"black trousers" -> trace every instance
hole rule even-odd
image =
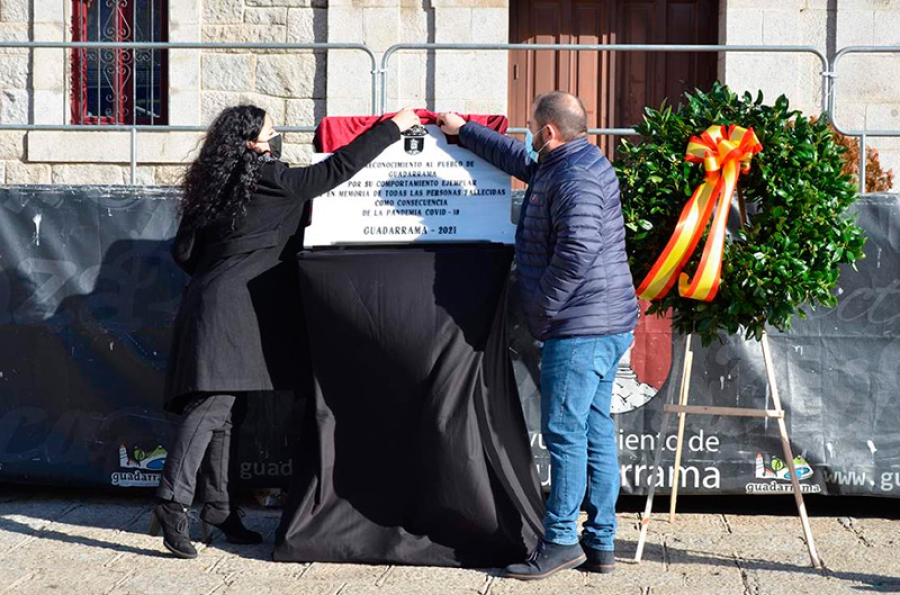
[[[202,502],[229,503],[229,466],[233,417],[241,417],[245,399],[235,395],[217,394],[199,394],[186,405],[174,442],[168,452],[157,493],[160,499],[177,502],[188,507],[194,502],[195,493],[199,491]]]

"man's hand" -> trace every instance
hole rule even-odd
[[[421,124],[421,121],[418,115],[412,109],[407,107],[396,113],[391,119],[399,128],[400,132],[404,132],[413,126]]]
[[[437,123],[445,134],[449,136],[457,136],[459,133],[459,129],[467,122],[460,116],[453,112],[444,112],[437,115]]]

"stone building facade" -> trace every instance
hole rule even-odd
[[[364,43],[379,56],[395,43],[509,43],[510,0],[168,0],[167,31],[171,42]],[[224,106],[250,101],[266,109],[279,125],[312,126],[324,115],[359,115],[373,112],[371,94],[372,66],[367,55],[353,50],[170,50],[168,61],[168,124],[187,126],[206,125]],[[900,0],[720,0],[718,30],[721,43],[813,45],[831,56],[844,45],[900,45]],[[393,55],[385,88],[388,110],[404,106],[486,113],[508,113],[509,61],[506,52],[410,51]],[[98,131],[0,130],[0,184],[128,184],[132,142],[129,131],[110,131],[98,126]],[[64,124],[70,122],[70,50],[56,48],[30,49],[0,49],[0,124]],[[838,120],[844,128],[900,129],[900,54],[847,57],[838,70]],[[730,54],[720,57],[719,77],[737,90],[763,90],[768,99],[786,93],[796,107],[810,114],[822,111],[820,69],[812,57],[793,55]],[[72,0],[0,0],[0,41],[63,41],[72,39]],[[168,185],[176,183],[186,161],[195,152],[202,133],[187,131],[140,131],[136,141],[137,184]],[[290,162],[304,163],[311,153],[310,134],[293,133],[286,136],[285,155]],[[881,150],[884,166],[900,169],[900,137],[871,140]]]
[[[840,49],[851,46],[900,46],[900,0],[723,0],[720,7],[720,37],[727,44],[807,45],[820,49],[830,61]],[[849,54],[839,60],[835,74],[835,121],[844,130],[900,130],[900,54],[871,54]],[[819,60],[811,55],[761,54],[727,54],[720,61],[720,78],[737,90],[763,91],[765,97],[772,99],[784,93],[793,105],[808,115],[822,112],[822,83]],[[879,150],[882,164],[900,174],[900,137],[871,137],[866,142]]]

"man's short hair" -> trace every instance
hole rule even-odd
[[[537,125],[542,128],[548,124],[554,124],[566,142],[587,133],[587,119],[586,112],[583,102],[577,97],[569,93],[557,91],[539,95],[534,102],[534,117]]]

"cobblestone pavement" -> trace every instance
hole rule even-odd
[[[196,560],[175,560],[162,546],[161,539],[146,535],[152,501],[145,497],[46,488],[38,490],[0,484],[0,592],[21,595],[54,593],[127,595],[150,594],[258,595],[279,594],[339,595],[462,594],[503,595],[595,593],[636,595],[807,594],[821,595],[876,592],[900,593],[900,502],[857,498],[837,512],[815,513],[811,523],[825,570],[811,569],[798,518],[781,504],[779,514],[748,514],[771,508],[772,496],[740,501],[736,511],[708,510],[683,512],[671,526],[662,513],[655,514],[643,563],[632,563],[638,535],[638,513],[620,513],[616,572],[600,576],[571,569],[544,581],[527,583],[500,578],[497,569],[471,570],[423,567],[275,563],[269,560],[279,510],[250,508],[244,522],[265,534],[266,542],[258,546],[232,546],[219,537],[208,544],[197,543],[200,554]],[[633,498],[629,508],[640,509]],[[199,540],[199,526],[195,526],[195,539]]]

